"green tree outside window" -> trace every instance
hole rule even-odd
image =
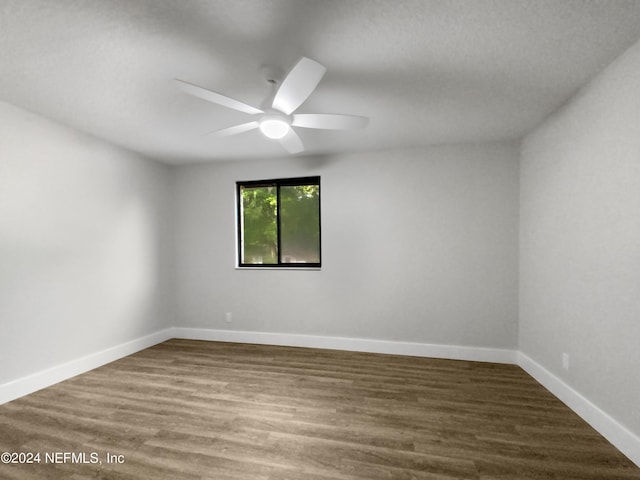
[[[239,216],[239,266],[320,266],[320,177],[305,177],[307,178],[273,180],[253,182],[238,182]]]

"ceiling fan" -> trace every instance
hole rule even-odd
[[[270,95],[265,102],[267,107],[260,109],[229,97],[179,79],[175,79],[179,88],[186,93],[217,104],[252,115],[257,116],[256,120],[215,131],[210,133],[222,136],[230,136],[257,129],[267,138],[278,140],[289,153],[298,153],[304,150],[303,144],[293,127],[316,129],[343,130],[365,127],[369,118],[361,116],[338,114],[295,114],[296,110],[312,93],[326,72],[326,68],[319,63],[303,56],[285,77],[273,96],[273,100]],[[275,80],[268,78],[269,83],[276,84]]]

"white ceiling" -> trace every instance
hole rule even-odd
[[[318,154],[446,143],[477,142],[518,138],[535,126],[640,37],[640,0],[207,0],[0,0],[0,99],[156,159],[170,163],[287,155],[279,144],[254,131],[232,137],[203,136],[207,132],[250,120],[245,114],[187,96],[170,81],[177,77],[258,106],[270,90],[259,69],[265,64],[288,71],[301,55],[317,60],[329,70],[312,96],[299,108],[298,113],[349,113],[371,117],[369,126],[361,131],[338,132],[299,129],[307,153]]]

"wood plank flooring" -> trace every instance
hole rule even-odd
[[[0,406],[0,452],[40,452],[40,464],[0,464],[0,479],[112,479],[357,480],[546,479],[561,480],[640,479],[640,470],[582,420],[517,366],[323,350],[179,340],[171,340],[38,392]],[[63,453],[86,454],[85,463],[75,463]],[[107,454],[123,456],[124,463],[106,463]],[[91,464],[94,453],[101,463]]]

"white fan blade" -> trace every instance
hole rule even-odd
[[[238,134],[255,129],[259,127],[259,123],[256,121],[246,123],[237,125],[223,129],[207,133],[206,135],[213,134],[219,136],[229,136]]]
[[[188,94],[205,100],[214,103],[236,110],[250,114],[258,114],[265,113],[261,110],[229,97],[192,84],[178,79],[174,79],[178,87],[183,91]]]
[[[296,114],[293,116],[292,125],[305,128],[320,129],[345,130],[361,128],[367,125],[369,120],[367,117],[351,115],[333,114]]]
[[[279,140],[282,145],[288,152],[293,154],[301,152],[304,150],[304,147],[301,140],[297,134],[291,129],[284,137]]]
[[[278,110],[288,115],[298,108],[309,96],[314,90],[326,72],[326,68],[317,62],[303,56],[285,78],[279,88],[275,96],[272,104],[273,108]]]

